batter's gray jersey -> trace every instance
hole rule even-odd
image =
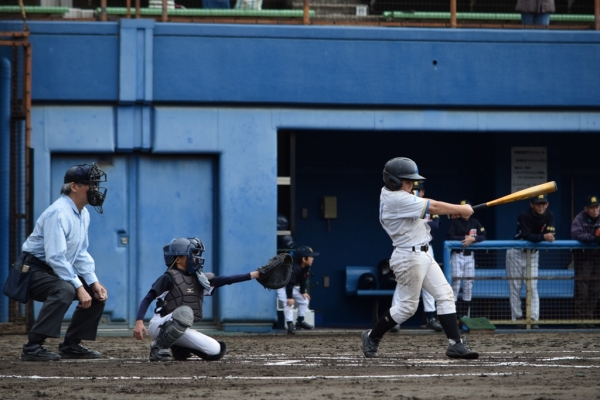
[[[395,247],[406,248],[427,245],[432,239],[430,232],[430,228],[425,218],[430,204],[429,200],[424,199],[402,190],[396,191],[391,191],[384,187],[381,189],[380,202],[380,213],[379,217],[381,225],[391,238]]]

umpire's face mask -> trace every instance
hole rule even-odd
[[[105,199],[106,198],[107,188],[100,186],[100,184],[107,181],[107,177],[106,173],[98,168],[95,163],[94,163],[90,169],[89,174],[89,189],[87,193],[88,204],[95,208],[98,213],[102,214],[103,212],[102,206]]]

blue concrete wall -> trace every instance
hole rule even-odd
[[[321,311],[326,324],[369,324],[371,306],[343,297],[343,266],[375,263],[391,253],[391,244],[379,226],[375,213],[381,182],[380,170],[387,159],[400,155],[413,157],[429,179],[428,196],[453,202],[466,196],[479,203],[506,194],[509,189],[510,146],[548,146],[550,179],[558,181],[561,192],[551,200],[563,235],[571,213],[571,192],[564,190],[573,185],[574,200],[593,189],[599,173],[585,161],[594,158],[591,144],[600,132],[600,77],[596,70],[600,56],[600,36],[596,32],[361,28],[229,25],[156,23],[150,20],[123,20],[116,23],[30,22],[33,51],[33,124],[35,216],[51,203],[50,168],[53,153],[126,154],[133,160],[141,154],[199,156],[214,159],[216,192],[214,240],[219,274],[242,273],[261,264],[274,253],[277,204],[277,132],[283,130],[298,132],[297,219],[296,242],[310,244],[322,254],[315,263],[313,281],[321,282],[324,275],[332,276],[331,288],[314,287],[313,308]],[[267,323],[275,318],[274,293],[244,284],[220,289],[217,306],[221,322]],[[513,234],[514,218],[524,204],[516,204],[482,214],[481,221],[500,239]],[[329,224],[320,217],[320,198],[324,195],[338,196],[338,218]],[[20,30],[19,23],[0,22],[0,30]],[[300,207],[308,208],[308,219],[300,219]],[[136,298],[129,297],[127,308],[134,311]],[[11,55],[0,47],[0,56]]]

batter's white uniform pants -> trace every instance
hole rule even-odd
[[[526,278],[527,274],[526,268],[527,252],[520,249],[508,249],[506,253],[506,265],[507,277],[515,277]],[[522,307],[520,293],[523,285],[526,285],[526,280],[514,280],[508,279],[508,284],[510,295],[511,312],[513,321],[522,317]],[[539,320],[539,299],[537,287],[537,279],[531,281],[531,316],[533,320]],[[531,252],[531,278],[538,278],[538,272],[539,252]]]
[[[466,256],[462,253],[455,252],[451,254],[452,285],[452,289],[454,294],[455,303],[458,299],[458,295],[462,281],[463,291],[462,299],[465,301],[472,301],[472,289],[474,281],[470,279],[463,279],[466,278],[474,277],[475,273],[475,263],[473,254]]]
[[[200,350],[208,355],[218,355],[221,351],[221,346],[216,340],[188,327],[183,336],[178,339],[175,343],[175,345],[196,350]],[[164,323],[172,319],[172,313],[161,318],[160,314],[155,314],[149,323],[149,332],[153,339],[157,338],[160,332],[160,326]]]
[[[413,315],[417,311],[421,289],[424,289],[432,295],[437,305],[437,315],[454,314],[456,311],[452,289],[445,277],[442,270],[430,253],[424,252],[419,249],[396,248],[390,259],[390,267],[394,273],[397,283],[393,299],[394,303],[390,309],[390,313],[395,322],[401,324]]]
[[[284,312],[285,321],[288,322],[293,321],[293,317],[294,305],[297,306],[298,310],[298,317],[304,317],[307,310],[309,306],[309,300],[304,297],[300,292],[299,287],[294,287],[293,290],[292,296],[295,302],[292,306],[287,306],[287,300],[286,287],[277,290],[277,296],[278,300],[282,302],[284,306],[283,312]]]
[[[428,292],[424,288],[421,291],[421,297],[423,302],[424,308],[424,312],[435,312],[436,310],[434,297]],[[399,291],[395,289],[392,301],[392,307],[400,302],[399,297]],[[428,250],[428,254],[434,259],[433,252],[431,245]],[[398,286],[395,288],[398,289]]]

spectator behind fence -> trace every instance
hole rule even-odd
[[[518,216],[517,231],[514,240],[524,240],[535,243],[544,241],[553,242],[555,238],[554,214],[547,209],[549,204],[546,194],[531,199],[529,208]],[[511,315],[513,322],[523,318],[520,294],[522,287],[527,281],[513,278],[525,278],[527,274],[526,268],[527,258],[527,250],[517,248],[506,250],[506,266],[510,295]],[[539,299],[537,285],[539,254],[537,250],[531,250],[531,300],[531,319],[535,321],[539,320]],[[518,324],[516,328],[525,328],[524,324]],[[533,330],[540,327],[536,324],[532,324]]]
[[[452,278],[453,276],[452,286],[457,312],[457,317],[467,316],[470,317],[470,311],[472,296],[473,279],[467,279],[475,276],[475,263],[473,251],[467,248],[473,243],[486,240],[486,233],[484,228],[478,220],[472,216],[452,219],[447,235],[447,239],[452,240],[461,241],[463,249],[452,250],[451,258]],[[463,293],[461,301],[458,298],[461,282],[463,287]],[[467,200],[462,200],[459,204],[472,204]]]
[[[546,26],[550,24],[550,14],[555,12],[555,5],[554,0],[517,0],[516,11],[521,12],[522,25],[544,25]]]
[[[600,295],[600,248],[591,250],[589,249],[579,249],[573,250],[574,269],[575,275],[574,308],[574,318],[581,319],[593,319],[593,315]],[[598,196],[593,195],[585,198],[583,210],[574,219],[571,226],[571,238],[586,244],[594,243],[600,246],[600,204]],[[578,324],[577,328],[594,328],[594,324]]]

